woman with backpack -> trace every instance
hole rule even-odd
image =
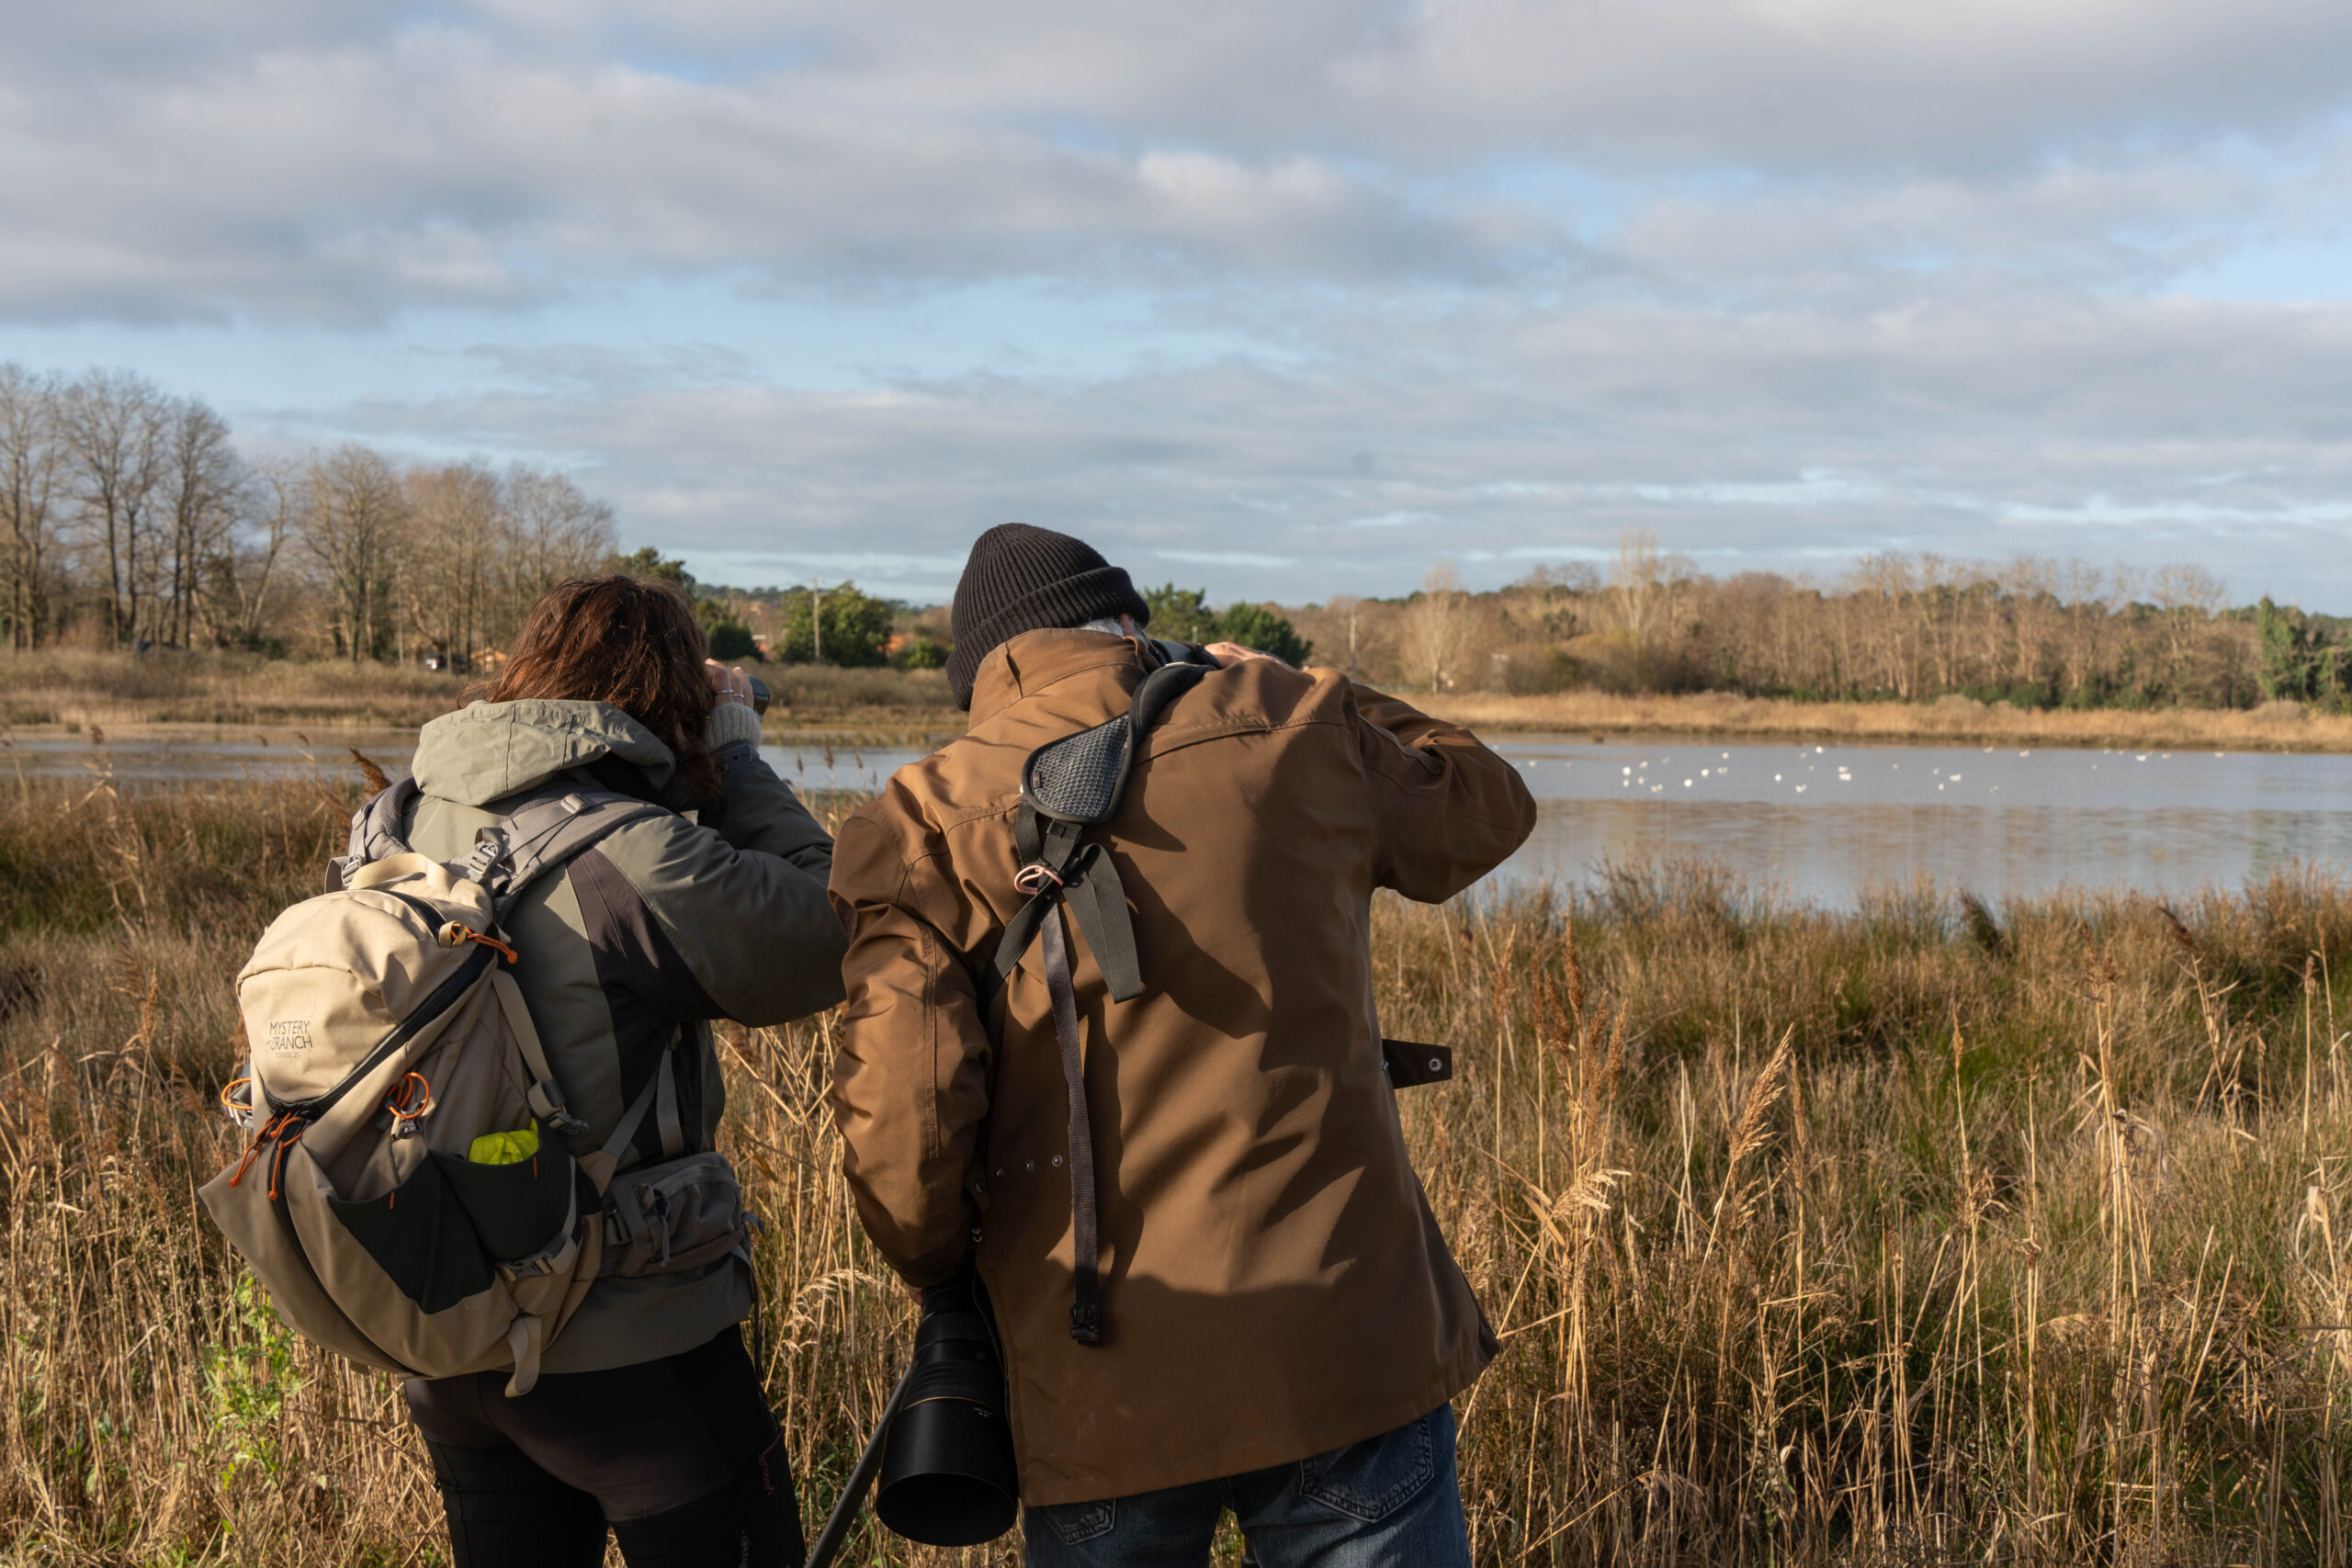
[[[662,1198],[658,1256],[650,1241],[631,1253],[634,1263],[597,1279],[547,1348],[529,1392],[510,1397],[506,1371],[414,1381],[405,1384],[449,1519],[456,1568],[594,1568],[609,1527],[631,1568],[755,1568],[797,1565],[803,1539],[781,1436],[738,1325],[754,1308],[747,1247],[674,1232],[667,1197],[652,1192],[661,1172],[683,1169],[706,1187],[733,1179],[714,1150],[724,1095],[709,1021],[774,1025],[832,1006],[842,996],[842,935],[825,893],[831,841],[787,785],[757,756],[759,725],[741,671],[707,660],[705,638],[683,593],[622,576],[563,583],[532,607],[507,663],[474,702],[423,728],[413,764],[415,794],[398,836],[423,856],[464,861],[479,830],[567,787],[623,794],[667,809],[637,817],[531,884],[504,920],[512,969],[568,1111],[585,1124],[575,1142],[611,1147],[622,1170],[652,1179],[643,1194]],[[632,1242],[607,1202],[606,1268]]]

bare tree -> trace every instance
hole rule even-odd
[[[1365,615],[1364,601],[1357,595],[1342,594],[1331,596],[1327,604],[1327,614],[1343,629],[1345,656],[1342,670],[1351,680],[1360,679],[1360,647]]]
[[[246,541],[232,540],[230,547],[213,564],[218,587],[211,602],[223,605],[229,619],[225,639],[248,648],[261,644],[273,604],[272,592],[285,546],[297,531],[306,505],[305,469],[292,462],[276,461],[262,464],[251,478],[253,534]]]
[[[340,649],[356,663],[385,654],[385,639],[393,630],[390,607],[395,531],[407,516],[407,504],[399,478],[382,456],[357,445],[346,445],[325,458],[313,461],[305,476],[299,527],[302,542],[324,576],[333,597]]]
[[[1607,591],[1617,626],[1637,653],[1647,650],[1662,627],[1668,609],[1668,570],[1654,531],[1627,529],[1622,536],[1609,575]]]
[[[195,399],[170,405],[166,416],[166,481],[169,492],[169,597],[162,622],[163,640],[184,648],[192,646],[197,621],[201,617],[216,627],[220,616],[199,612],[210,569],[232,546],[247,480],[243,464],[231,444],[229,427],[209,406]]]
[[[1432,569],[1425,580],[1422,593],[1406,609],[1400,648],[1408,677],[1433,694],[1452,688],[1467,663],[1470,616],[1455,570],[1449,562]]]
[[[51,577],[56,569],[53,507],[62,459],[55,421],[56,387],[52,378],[34,376],[13,364],[0,364],[0,520],[6,523],[5,559],[0,559],[7,592],[6,616],[10,645],[22,650],[39,645],[47,636],[51,615]]]
[[[2176,704],[2206,694],[2196,658],[2201,632],[2226,601],[2225,585],[2203,568],[2192,565],[2172,565],[2158,570],[2152,582],[2152,595],[2163,617],[2167,664],[2167,682]]]
[[[2060,641],[2061,608],[2056,590],[2057,577],[2052,562],[2022,556],[2009,562],[2004,570],[2001,592],[2007,604],[2011,636],[2010,683],[2015,686],[2047,686],[2052,682],[2053,650]]]
[[[157,491],[164,475],[165,406],[153,385],[130,373],[98,371],[69,386],[59,402],[61,428],[70,457],[73,491],[79,508],[85,547],[104,559],[106,614],[109,640],[119,645],[133,644],[140,636],[142,606],[153,580]]]
[[[559,582],[591,570],[613,550],[616,539],[611,506],[587,497],[567,476],[518,465],[507,470],[503,485],[506,521],[503,565],[510,627],[518,626],[528,606]]]
[[[499,477],[479,462],[411,472],[406,480],[413,526],[405,531],[409,542],[400,576],[404,615],[416,637],[432,648],[469,660],[484,641],[493,599],[492,568],[511,520]]]

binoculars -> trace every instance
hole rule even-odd
[[[807,1568],[828,1568],[848,1532],[868,1486],[880,1475],[875,1513],[892,1532],[922,1544],[960,1548],[996,1539],[1012,1528],[1018,1515],[1018,1484],[1005,1402],[1003,1371],[984,1293],[968,1269],[954,1280],[926,1291],[912,1358],[807,1561]]]

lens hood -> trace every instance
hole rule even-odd
[[[975,1283],[967,1277],[928,1291],[905,1391],[888,1435],[874,1509],[887,1528],[912,1541],[941,1547],[969,1546],[995,1539],[1013,1528],[1018,1513],[1018,1482],[1004,1401],[1004,1380],[991,1325]]]

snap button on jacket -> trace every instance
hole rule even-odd
[[[1070,933],[1101,1212],[1104,1343],[1083,1347],[1069,1333],[1073,1276],[1068,1109],[1048,996],[1035,946],[985,1012],[973,978],[1023,901],[1013,829],[1023,761],[1038,746],[1125,712],[1145,669],[1139,644],[1098,632],[1051,630],[1013,638],[980,668],[968,733],[899,773],[840,830],[829,887],[850,934],[847,1020],[831,1092],[861,1219],[894,1267],[918,1285],[947,1278],[973,1247],[1000,1320],[1023,1500],[1045,1505],[1124,1495],[1294,1461],[1396,1428],[1474,1382],[1496,1346],[1407,1158],[1374,1001],[1368,919],[1376,888],[1430,902],[1457,894],[1510,854],[1532,829],[1535,806],[1512,768],[1464,731],[1328,671],[1297,671],[1261,660],[1213,672],[1178,698],[1143,741],[1119,812],[1092,835],[1114,857],[1133,916],[1144,994],[1114,1004],[1082,939]]]

